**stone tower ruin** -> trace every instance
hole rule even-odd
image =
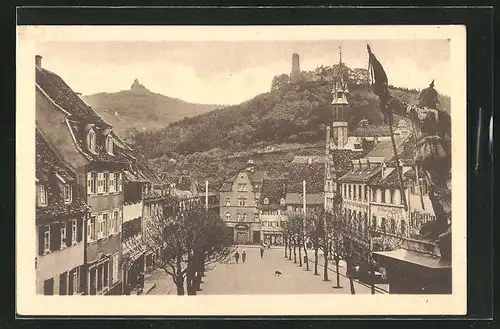
[[[300,79],[301,76],[300,65],[299,55],[296,53],[295,52],[292,56],[292,69],[290,77],[290,82],[293,83],[297,83]]]

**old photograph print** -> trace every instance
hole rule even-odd
[[[305,28],[296,37],[284,27],[269,28],[271,38],[262,38],[266,27],[247,28],[237,40],[228,28],[218,27],[213,41],[208,31],[199,38],[202,28],[162,27],[164,33],[174,29],[185,33],[171,40],[157,31],[158,38],[151,38],[144,26],[131,37],[105,39],[106,27],[80,27],[79,33],[65,33],[73,27],[23,27],[17,39],[30,47],[20,48],[19,62],[28,63],[23,72],[35,81],[18,81],[34,100],[16,113],[33,118],[23,144],[31,144],[32,161],[27,188],[33,191],[32,218],[17,218],[18,227],[35,232],[32,244],[25,245],[28,263],[26,292],[43,303],[57,297],[75,306],[106,302],[106,296],[120,296],[120,303],[139,305],[163,297],[166,304],[201,305],[199,300],[224,299],[227,305],[242,298],[268,298],[324,298],[338,304],[346,297],[370,304],[381,299],[422,303],[421,297],[442,301],[463,294],[464,274],[465,255],[453,240],[457,220],[460,243],[464,244],[465,211],[452,214],[452,189],[465,181],[465,173],[452,170],[452,152],[465,152],[464,139],[456,143],[455,117],[465,118],[464,96],[457,96],[457,71],[465,71],[453,54],[453,41],[465,37],[465,32],[439,36],[429,26],[418,35],[404,31],[392,38],[371,28],[326,27],[321,37]],[[91,300],[79,296],[103,296]]]

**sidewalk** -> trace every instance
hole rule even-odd
[[[145,275],[144,290],[144,294],[149,295],[165,295],[176,294],[176,287],[172,280],[172,278],[168,275],[167,275],[163,269],[155,269],[150,273]]]

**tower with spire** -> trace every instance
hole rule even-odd
[[[333,116],[331,138],[331,148],[336,149],[344,149],[348,142],[348,110],[349,104],[347,98],[349,91],[347,87],[347,83],[344,79],[344,66],[342,62],[342,48],[339,46],[339,63],[335,72],[334,72],[332,92],[332,110]]]

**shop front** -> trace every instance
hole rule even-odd
[[[283,234],[281,230],[275,227],[263,227],[262,230],[263,242],[269,245],[283,245]]]
[[[250,230],[248,226],[244,224],[238,224],[235,226],[234,233],[234,243],[237,244],[246,244],[250,243],[250,237],[249,230]]]
[[[144,252],[138,251],[134,255],[130,255],[124,262],[124,294],[129,294],[134,289],[138,287],[143,287],[144,281],[143,283],[144,278],[145,258]]]

